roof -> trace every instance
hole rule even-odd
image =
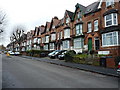
[[[44,33],[45,29],[45,27],[46,26],[42,25],[39,27],[41,34]]]
[[[98,1],[99,2],[95,2],[87,6],[86,9],[85,14],[88,14],[97,10],[100,2]]]
[[[85,12],[86,11],[86,7],[78,3],[77,3],[75,7],[77,8],[75,9],[79,8],[83,11],[81,12]]]
[[[65,11],[69,14],[68,15],[72,21],[72,18],[74,14],[74,13],[68,10]]]

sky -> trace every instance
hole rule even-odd
[[[10,43],[9,36],[10,38],[10,32],[13,31],[13,28],[18,25],[23,25],[25,27],[26,31],[34,30],[36,26],[45,25],[47,21],[50,22],[53,17],[56,16],[60,19],[64,17],[65,10],[68,10],[74,12],[75,10],[75,5],[78,3],[83,4],[81,5],[87,6],[92,3],[98,0],[0,0],[0,9],[4,11],[7,15],[7,24],[5,29],[4,36],[2,35],[0,35],[0,44],[4,44],[5,46]]]

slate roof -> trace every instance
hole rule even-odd
[[[68,10],[65,11],[69,14],[68,15],[72,21],[72,18],[74,14],[74,13]]]
[[[91,4],[86,7],[85,15],[90,14],[88,13],[94,12],[99,9],[98,8],[100,2],[98,1],[99,2],[95,2]]]
[[[81,12],[84,12],[86,11],[86,7],[78,3],[77,3],[75,7],[78,8],[79,8],[83,11]]]

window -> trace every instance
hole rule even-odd
[[[64,38],[70,38],[70,29],[65,29],[64,32]]]
[[[40,38],[38,38],[38,44],[40,44]]]
[[[47,28],[47,33],[49,30],[49,28]]]
[[[70,17],[66,18],[66,24],[68,24],[70,20],[69,18]]]
[[[106,0],[106,7],[110,6],[114,4],[114,0]]]
[[[83,38],[77,38],[75,39],[74,40],[74,48],[82,48],[84,43],[83,42]]]
[[[94,31],[98,31],[98,20],[95,20],[94,23]]]
[[[50,43],[50,50],[54,50],[54,43]]]
[[[34,43],[37,43],[37,38],[34,38]]]
[[[45,37],[42,38],[42,43],[45,43]]]
[[[118,24],[117,19],[117,13],[111,13],[113,14],[106,15],[105,18],[105,27],[112,26],[113,25],[117,25]]]
[[[55,29],[55,26],[53,24],[52,29]]]
[[[69,40],[65,40],[67,41],[63,41],[63,48],[65,49],[69,49]]]
[[[78,35],[82,34],[82,24],[78,24],[77,26],[76,24],[76,35]]]
[[[60,35],[60,39],[62,39],[62,35],[63,35],[61,30]]]
[[[56,34],[51,34],[51,40],[55,40],[56,38]]]
[[[113,46],[118,45],[118,32],[117,31],[115,32],[111,32],[103,34],[102,35],[102,46]]]
[[[46,36],[45,38],[45,42],[48,43],[49,43],[49,36]]]
[[[44,46],[44,50],[48,50],[48,44],[47,44],[45,45]]]
[[[77,19],[83,20],[82,19],[82,12],[81,11],[77,13]]]
[[[91,32],[92,32],[92,25],[90,21],[88,24],[88,33]]]
[[[57,40],[61,39],[60,38],[60,33],[58,31],[57,36]]]

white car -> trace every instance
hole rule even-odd
[[[15,53],[11,51],[9,51],[7,52],[11,55],[14,55]]]
[[[14,52],[15,55],[20,55],[20,52]]]

